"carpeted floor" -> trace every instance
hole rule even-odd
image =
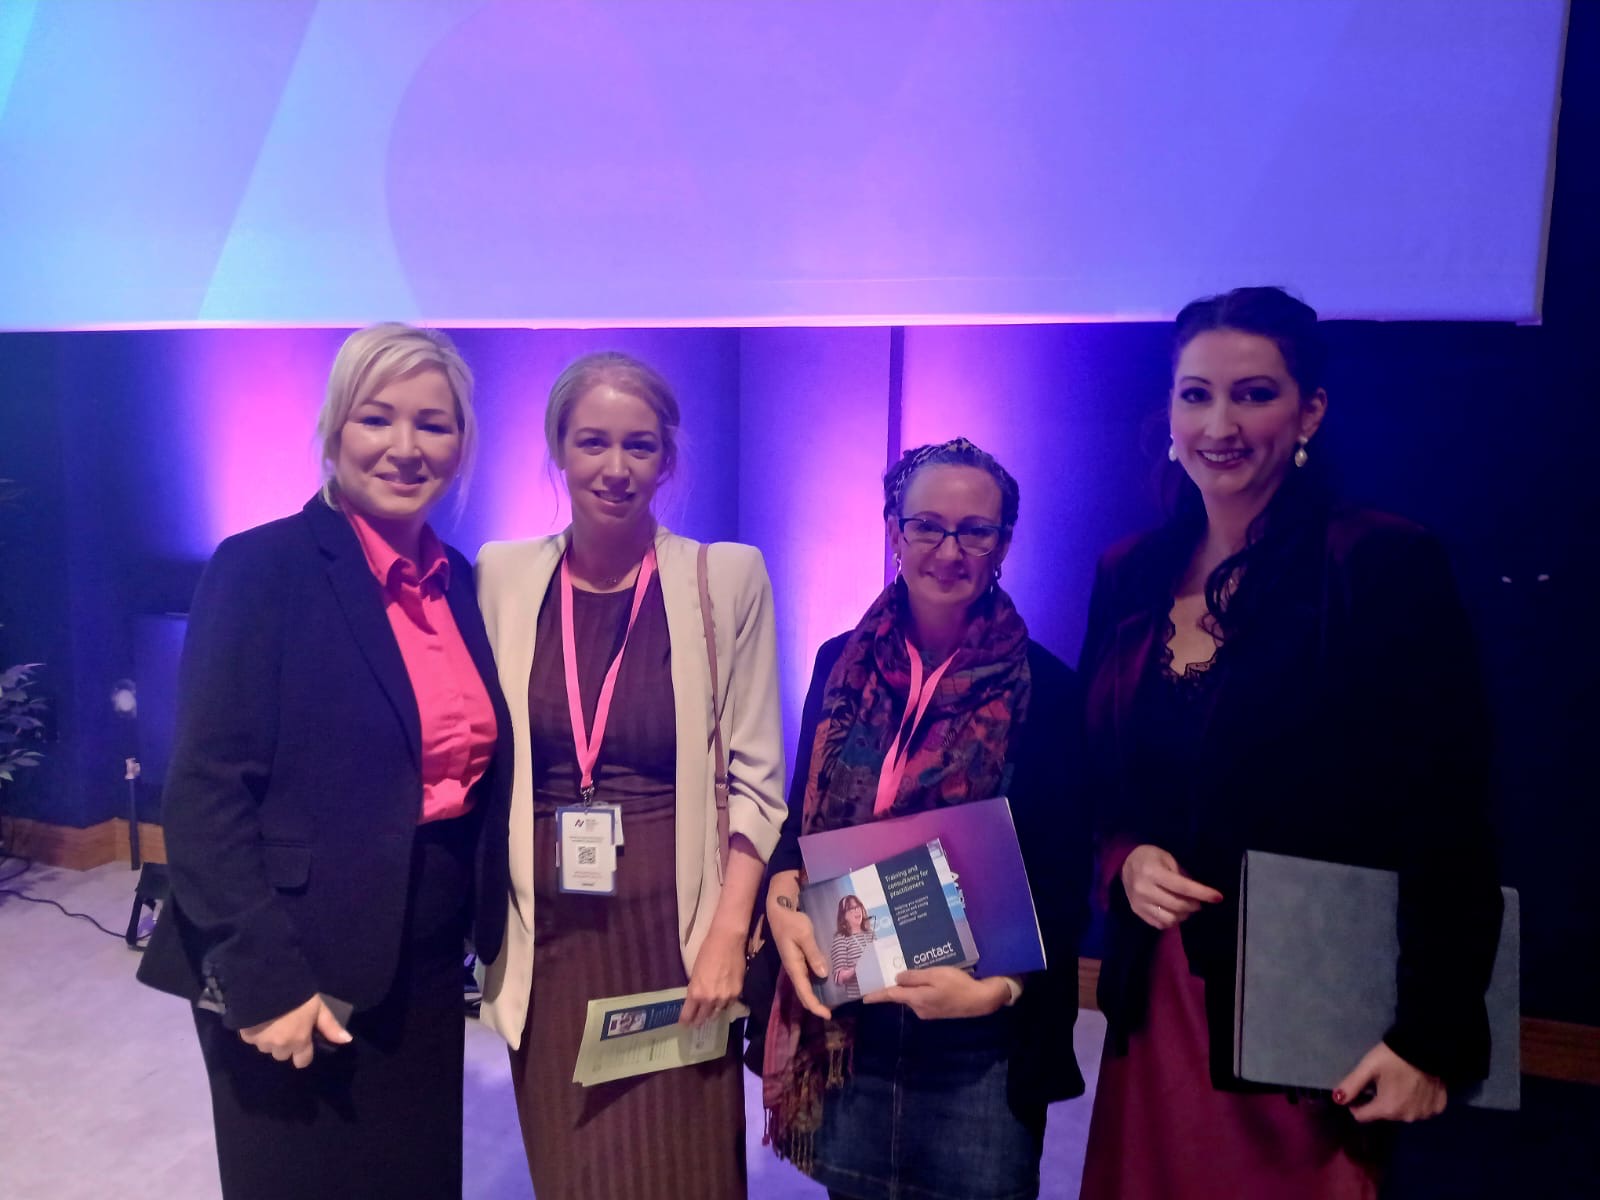
[[[122,864],[84,872],[36,866],[7,886],[95,917],[119,936],[109,936],[48,906],[0,895],[0,1196],[8,1200],[207,1200],[218,1195],[206,1084],[188,1013],[182,1004],[134,983],[136,956],[122,941],[137,876]],[[528,1200],[532,1195],[518,1134],[503,1043],[469,1021],[466,1070],[465,1195],[471,1200]],[[1046,1200],[1075,1198],[1089,1111],[1088,1097],[1051,1108],[1044,1172]],[[825,1193],[759,1144],[759,1086],[747,1075],[746,1097],[751,1193],[765,1200],[817,1200]],[[1086,1077],[1094,1079],[1104,1024],[1096,1013],[1079,1014],[1078,1056]],[[0,880],[18,873],[19,862],[0,862]]]

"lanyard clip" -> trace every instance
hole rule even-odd
[[[587,806],[593,804],[596,796],[596,785],[592,783],[579,787],[579,798],[582,803]]]

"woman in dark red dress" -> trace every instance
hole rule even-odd
[[[1091,1200],[1374,1197],[1383,1148],[1380,1122],[1421,1120],[1441,1112],[1450,1090],[1485,1076],[1489,1046],[1484,1000],[1501,914],[1487,819],[1488,729],[1471,634],[1440,545],[1406,521],[1337,505],[1323,481],[1313,441],[1328,407],[1315,311],[1276,288],[1247,288],[1191,304],[1178,316],[1170,422],[1178,499],[1165,527],[1110,550],[1097,572],[1083,663],[1089,682],[1089,749],[1100,807],[1100,876],[1109,916],[1099,999],[1109,1025],[1086,1156],[1082,1196]],[[1399,996],[1392,1028],[1333,1088],[1331,1100],[1247,1088],[1231,1075],[1239,859],[1246,848],[1391,869],[1401,873]]]

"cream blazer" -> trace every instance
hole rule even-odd
[[[534,872],[553,869],[554,863],[535,862],[528,694],[538,612],[566,547],[567,535],[485,544],[476,563],[478,596],[510,714],[515,745],[510,821],[508,915],[500,956],[484,967],[481,1019],[516,1049],[524,1031],[533,980]],[[747,838],[764,861],[776,846],[785,814],[782,732],[772,591],[762,556],[753,546],[716,542],[709,548],[708,575],[715,625],[722,725],[730,778],[730,830]],[[711,688],[696,574],[699,543],[659,528],[655,545],[671,650],[671,672],[677,715],[676,875],[679,935],[685,969],[689,973],[709,928],[721,891],[715,808]]]

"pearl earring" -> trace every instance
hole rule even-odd
[[[1298,446],[1293,455],[1293,462],[1296,468],[1303,468],[1308,462],[1307,439],[1301,438],[1299,442]]]
[[[1175,441],[1170,441],[1167,453],[1168,460],[1172,462],[1177,462],[1179,457]]]

